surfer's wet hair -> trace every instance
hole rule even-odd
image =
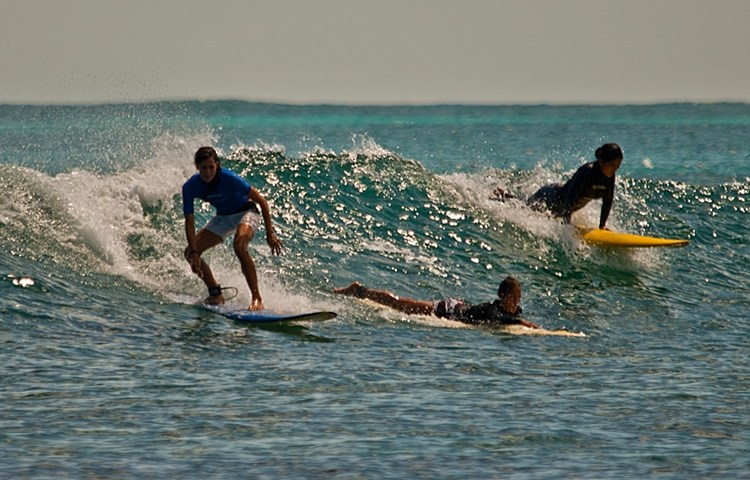
[[[521,290],[521,283],[516,279],[512,277],[508,276],[500,283],[498,291],[498,296],[501,297],[508,293],[513,292],[516,288]]]
[[[212,158],[217,162],[219,161],[218,155],[213,147],[207,146],[203,146],[198,149],[195,154],[194,159],[195,165],[198,166],[205,160]]]
[[[619,159],[623,159],[623,153],[621,149],[618,144],[614,143],[608,143],[603,145],[596,150],[595,155],[596,159],[606,163]]]

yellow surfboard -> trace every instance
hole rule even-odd
[[[588,244],[609,247],[632,248],[667,247],[682,247],[689,244],[689,240],[660,238],[613,232],[605,229],[593,229],[577,226],[580,238]]]

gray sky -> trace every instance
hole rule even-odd
[[[410,104],[441,103],[625,103],[737,101],[750,102],[750,0],[208,0],[0,0],[0,103],[84,103],[173,99],[233,99],[296,103]]]

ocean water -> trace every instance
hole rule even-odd
[[[311,479],[494,478],[741,478],[750,476],[750,289],[750,104],[618,106],[294,106],[226,101],[87,106],[0,106],[0,453],[3,478],[307,478]],[[206,293],[181,256],[185,243],[179,188],[194,171],[191,154],[201,145],[214,145],[225,158],[222,164],[244,177],[269,200],[284,254],[273,258],[260,233],[251,245],[266,306],[286,310],[335,310],[335,321],[249,328],[191,305]],[[487,199],[495,185],[526,196],[545,183],[566,180],[603,142],[619,142],[625,153],[609,228],[620,231],[692,240],[682,249],[612,250],[581,245],[569,228],[514,201],[501,204]],[[510,274],[522,281],[525,318],[548,328],[585,332],[585,338],[519,335],[452,325],[428,317],[411,317],[330,293],[354,281],[422,300],[457,297],[473,302],[491,301],[501,280]],[[206,256],[222,285],[238,287],[234,305],[248,305],[250,297],[228,241]],[[596,226],[598,201],[573,216],[576,223]],[[209,207],[196,212],[199,225],[212,217]]]

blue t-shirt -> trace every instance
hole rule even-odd
[[[219,177],[215,186],[211,191],[211,186],[214,182],[206,183],[201,180],[199,172],[195,174],[182,186],[183,208],[184,215],[194,214],[194,200],[198,198],[208,202],[215,207],[218,215],[228,215],[234,213],[248,201],[247,196],[251,188],[247,182],[232,171],[221,168],[216,172]]]

